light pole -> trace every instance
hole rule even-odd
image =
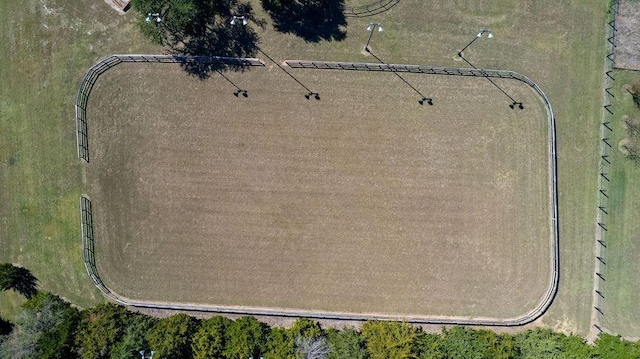
[[[151,20],[155,20],[159,24],[162,20],[160,13],[148,13],[147,17],[146,17],[145,21],[149,23],[153,21]]]
[[[491,30],[485,29],[481,29],[475,37],[461,50],[458,52],[458,56],[461,57],[464,50],[465,50],[474,43],[477,39],[482,38],[485,34],[487,39],[490,39],[494,37],[494,35]]]
[[[231,25],[235,25],[238,24],[238,20],[240,20],[241,24],[244,26],[245,26],[249,23],[244,15],[238,16],[233,15],[232,19],[230,22]]]
[[[369,44],[371,40],[373,34],[376,28],[378,32],[382,32],[383,30],[382,24],[377,22],[373,22],[368,25],[367,29],[370,33],[368,40],[365,46],[365,51],[372,55],[376,60],[382,64],[386,64],[383,60],[374,54],[369,48]],[[425,96],[417,89],[412,85],[408,81],[396,71],[392,71],[392,73],[418,94],[422,97],[417,101],[421,105],[427,104],[431,106],[433,105],[433,99]]]
[[[155,351],[150,351],[150,354],[148,355],[146,355],[146,351],[144,350],[142,350],[138,353],[140,353],[142,359],[153,359],[153,355],[155,354]]]
[[[382,24],[378,22],[371,22],[367,28],[367,32],[368,30],[370,33],[367,42],[365,46],[365,51],[370,52],[369,47],[368,47],[375,29],[377,28],[378,30],[378,32],[382,32],[383,30]]]
[[[470,47],[477,39],[481,38],[486,36],[487,39],[490,39],[494,37],[493,31],[486,29],[481,29],[477,34],[463,49],[458,52],[458,56],[474,69],[478,69],[472,63],[463,56],[463,51]],[[522,110],[524,106],[522,102],[517,101],[504,90],[499,86],[489,77],[487,73],[482,70],[480,70],[483,76],[495,87],[510,99],[513,102],[508,106],[512,109],[518,108]]]

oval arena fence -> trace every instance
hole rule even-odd
[[[102,59],[92,66],[85,75],[80,85],[77,96],[75,107],[75,114],[78,157],[88,163],[90,159],[89,150],[88,125],[86,111],[90,92],[98,78],[105,72],[118,64],[130,62],[165,63],[178,63],[182,64],[195,63],[218,63],[243,67],[258,66],[265,66],[261,60],[253,58],[242,58],[211,56],[160,55],[133,55],[112,55]]]
[[[345,8],[344,12],[346,17],[366,17],[375,15],[379,14],[388,10],[400,2],[400,0],[379,0],[363,5],[349,8]]]
[[[254,308],[145,301],[135,300],[118,295],[109,289],[99,277],[95,261],[92,211],[91,202],[85,195],[80,200],[82,239],[85,267],[94,284],[108,297],[114,301],[127,306],[162,309],[210,312],[230,314],[289,317],[304,317],[318,319],[360,321],[373,320],[401,320],[418,324],[491,326],[500,327],[520,326],[533,322],[546,312],[557,294],[559,281],[559,230],[557,176],[557,163],[555,119],[551,105],[546,95],[537,84],[524,75],[512,71],[502,70],[437,67],[416,65],[314,61],[298,60],[286,60],[285,64],[292,68],[323,70],[335,70],[414,73],[420,74],[500,78],[520,81],[531,87],[540,97],[546,110],[548,124],[549,167],[549,183],[552,204],[551,213],[553,235],[551,241],[551,263],[550,284],[538,305],[525,315],[516,318],[454,317],[393,316],[389,315],[359,314],[336,312],[320,312],[270,308]],[[78,155],[87,165],[89,161],[86,108],[90,92],[98,77],[107,70],[123,62],[182,63],[192,61],[215,61],[244,66],[264,66],[264,62],[258,59],[249,59],[214,57],[197,57],[162,55],[113,55],[101,60],[89,69],[80,86],[76,103],[76,122],[78,141]]]

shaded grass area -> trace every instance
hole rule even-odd
[[[137,37],[128,38],[132,28],[125,19],[116,15],[106,4],[96,1],[1,1],[0,7],[0,127],[0,261],[18,263],[30,269],[39,280],[41,289],[57,293],[79,305],[86,306],[103,300],[86,275],[82,261],[81,243],[79,238],[78,201],[81,190],[81,172],[75,149],[74,101],[79,81],[88,67],[104,54],[129,49]],[[18,296],[2,293],[0,297],[0,315],[12,316],[21,300]]]
[[[466,57],[480,67],[504,68],[521,72],[536,81],[547,93],[556,112],[558,131],[561,238],[561,278],[559,295],[543,322],[556,328],[583,334],[588,331],[592,280],[599,123],[601,117],[602,73],[604,57],[606,3],[594,0],[578,2],[484,0],[434,3],[404,0],[388,11],[375,17],[385,24],[385,32],[375,34],[370,48],[387,62],[456,66],[455,52],[470,40],[479,28],[491,28],[497,36],[489,42],[479,42],[465,52]],[[51,32],[42,26],[46,18],[42,1],[0,2],[0,22],[2,29],[0,77],[8,86],[2,86],[0,129],[0,243],[3,247],[0,260],[18,262],[32,269],[44,288],[54,290],[80,304],[87,304],[98,300],[81,266],[75,201],[80,191],[80,175],[76,166],[72,115],[75,90],[84,72],[96,59],[115,52],[144,52],[150,49],[137,36],[137,31],[126,18],[117,17],[102,1],[47,1],[47,7],[58,11],[57,30]],[[372,60],[362,50],[369,34],[364,29],[373,18],[349,19],[346,39],[339,42],[308,44],[292,35],[277,35],[270,30],[258,31],[261,37],[260,47],[276,59],[295,58],[355,61]],[[58,224],[60,235],[45,235],[57,227],[46,223]],[[53,238],[49,243],[41,239],[47,236]],[[39,57],[56,59],[48,63]],[[260,13],[258,0],[253,7]],[[347,6],[360,2],[346,1]],[[47,38],[50,45],[42,46]]]
[[[601,267],[605,278],[602,323],[607,330],[629,337],[640,338],[640,312],[637,307],[640,300],[640,279],[637,275],[640,271],[640,206],[640,167],[634,161],[627,159],[617,147],[620,141],[628,135],[624,125],[623,115],[632,118],[640,118],[640,111],[634,104],[631,96],[625,89],[640,77],[640,72],[617,70],[613,73],[615,80],[612,92],[616,97],[612,99],[614,114],[612,118],[612,126],[613,130],[610,174],[611,182],[609,188],[609,207],[607,241],[607,247],[603,252],[607,264]]]

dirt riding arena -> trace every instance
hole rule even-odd
[[[92,159],[86,170],[87,193],[93,204],[96,261],[102,281],[117,294],[133,300],[340,313],[376,314],[394,316],[439,316],[513,318],[527,313],[539,304],[550,285],[552,228],[547,114],[539,97],[526,83],[498,78],[495,82],[525,104],[524,110],[510,109],[508,99],[483,78],[410,74],[402,74],[411,85],[434,98],[434,106],[419,105],[416,93],[391,73],[289,69],[303,85],[320,94],[320,100],[304,98],[305,90],[274,65],[239,73],[227,73],[202,81],[186,76],[176,64],[121,64],[101,75],[92,92],[87,112]],[[247,91],[248,97],[234,95],[235,85]]]

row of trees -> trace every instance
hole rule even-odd
[[[583,338],[556,333],[548,329],[534,329],[514,334],[498,334],[492,331],[455,326],[438,333],[427,333],[405,322],[370,321],[363,323],[360,329],[348,328],[343,329],[323,328],[316,322],[308,319],[297,319],[290,328],[270,327],[254,318],[247,316],[234,320],[219,316],[200,321],[183,313],[160,319],[129,311],[124,307],[108,303],[80,311],[56,296],[48,293],[39,293],[24,303],[23,310],[9,329],[0,332],[0,358],[87,358],[139,358],[139,350],[154,350],[156,359],[216,358],[235,359],[255,358],[276,359],[320,358],[335,359],[464,358],[603,358],[619,359],[640,357],[640,343],[633,343],[612,335],[602,334],[593,345],[586,344]]]
[[[156,359],[170,358],[179,359],[244,359],[248,358],[283,359],[344,359],[459,358],[594,358],[613,359],[640,358],[640,342],[630,342],[608,334],[601,334],[594,345],[587,344],[583,338],[573,335],[569,336],[541,328],[524,331],[514,335],[458,326],[443,328],[440,333],[428,333],[405,322],[371,321],[363,323],[360,329],[350,328],[341,329],[323,328],[315,321],[303,318],[297,319],[290,328],[270,327],[253,317],[247,316],[234,320],[219,316],[200,320],[184,314],[177,314],[161,319],[129,311],[123,306],[107,303],[80,310],[53,294],[37,291],[35,278],[25,269],[8,264],[0,264],[0,290],[15,290],[28,297],[13,324],[0,318],[0,359],[47,358],[118,359],[139,358],[139,350],[154,350]]]

